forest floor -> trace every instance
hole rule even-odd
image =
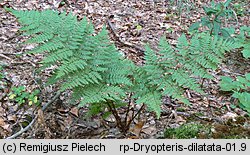
[[[44,112],[33,106],[25,105],[21,106],[9,98],[9,94],[13,86],[25,86],[27,92],[31,92],[36,89],[40,89],[39,99],[43,105],[52,100],[58,90],[58,86],[45,86],[44,84],[50,75],[50,68],[40,73],[34,71],[39,68],[42,55],[33,55],[25,53],[35,46],[21,44],[27,37],[21,36],[18,30],[20,26],[15,18],[4,10],[4,6],[20,10],[37,10],[52,9],[62,11],[72,12],[81,20],[85,15],[94,25],[97,33],[105,25],[109,31],[109,36],[116,46],[127,58],[132,60],[139,65],[143,64],[143,48],[145,44],[149,44],[152,48],[156,48],[160,37],[166,37],[169,42],[175,47],[177,39],[182,33],[187,34],[188,27],[193,23],[201,19],[204,14],[202,6],[210,4],[209,0],[194,1],[190,0],[183,1],[182,4],[176,4],[176,1],[154,0],[52,0],[17,0],[13,1],[9,0],[0,0],[0,64],[3,68],[2,72],[5,77],[1,79],[0,86],[0,138],[6,138],[18,132],[28,125],[36,115],[38,117],[31,128],[17,136],[16,138],[143,138],[250,138],[250,119],[246,112],[236,106],[238,101],[232,99],[230,95],[219,91],[219,84],[220,77],[225,75],[233,77],[250,72],[250,62],[242,57],[240,51],[235,51],[228,54],[225,62],[213,73],[214,79],[204,81],[203,85],[206,95],[202,96],[187,90],[186,95],[192,104],[191,106],[181,104],[166,97],[162,106],[162,115],[158,120],[154,114],[146,111],[140,116],[140,120],[136,119],[128,133],[124,135],[115,126],[114,118],[111,116],[105,119],[98,116],[87,118],[85,116],[87,109],[86,107],[78,109],[74,107],[70,100],[70,91],[63,92]],[[246,1],[238,1],[243,4],[242,8],[246,10],[247,14],[242,16],[238,16],[238,25],[234,21],[230,24],[237,28],[243,25],[250,25],[249,6]],[[187,132],[187,136],[178,137],[178,132]],[[176,131],[172,130],[177,128],[181,130]],[[189,137],[192,133],[195,137]],[[180,10],[180,5],[184,7]],[[183,130],[178,127],[184,127]]]

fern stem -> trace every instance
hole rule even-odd
[[[131,95],[132,97],[132,93],[129,93],[129,97],[128,95],[129,101],[127,107],[126,113],[125,120],[126,125],[128,125],[127,122],[128,116],[130,109],[132,100]]]
[[[127,130],[125,128],[126,124],[122,123],[121,117],[119,115],[117,111],[113,102],[107,102],[108,107],[110,112],[112,112],[112,113],[115,118],[117,127],[124,133],[126,133]]]
[[[145,105],[144,103],[137,112],[132,118],[129,124],[131,124],[131,123],[138,115],[139,114],[140,114],[143,109],[144,109]]]

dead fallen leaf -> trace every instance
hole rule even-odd
[[[0,126],[4,126],[5,124],[4,119],[0,117]]]
[[[154,126],[151,126],[144,128],[140,131],[148,135],[150,135],[156,131],[156,127]]]
[[[77,107],[73,107],[72,109],[71,107],[70,113],[77,117],[79,116],[79,109]]]
[[[235,119],[238,115],[236,113],[228,112],[220,118],[222,118],[222,119],[226,121],[227,120],[231,119]]]
[[[10,133],[12,132],[11,127],[10,129],[10,124],[6,124],[1,127]]]
[[[16,115],[10,115],[8,116],[7,117],[8,121],[12,121],[16,122],[17,118]]]
[[[140,134],[145,122],[144,121],[140,121],[136,124],[135,125],[134,127],[129,130],[138,137],[140,136]]]
[[[40,108],[38,111],[38,118],[37,121],[39,126],[40,124],[43,128],[44,126],[46,123],[45,124],[44,114],[42,110]]]
[[[178,123],[180,123],[181,124],[186,122],[185,118],[184,120],[183,117],[179,116],[176,116],[175,118],[175,122]]]

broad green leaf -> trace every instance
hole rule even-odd
[[[239,99],[241,106],[242,104],[244,109],[245,108],[249,110],[250,110],[250,94],[246,92],[241,93],[237,92],[235,92],[232,96],[235,98]]]
[[[250,49],[244,49],[242,52],[242,53],[245,59],[246,58],[250,58]]]
[[[208,16],[209,16],[218,12],[218,10],[213,8],[205,7],[204,6],[204,10]]]
[[[220,78],[222,79],[220,80],[222,80],[220,84],[220,89],[223,91],[230,91],[234,89],[232,88],[234,88],[232,84],[233,82],[232,78],[224,76]]]
[[[38,101],[38,97],[36,95],[33,100],[34,103],[36,104]]]
[[[245,76],[248,81],[250,81],[250,73],[247,73]]]
[[[240,83],[244,84],[248,82],[248,80],[246,78],[239,76],[237,78]]]

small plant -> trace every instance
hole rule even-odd
[[[241,108],[247,111],[250,116],[250,73],[247,73],[244,77],[238,76],[235,81],[232,78],[228,77],[225,76],[221,77],[220,89],[223,91],[232,91],[233,93],[232,97],[233,97],[239,100],[239,104]]]
[[[237,15],[238,16],[245,16],[243,15],[247,14],[246,9],[245,11],[244,6],[245,6],[249,5],[243,2],[241,3],[237,3],[233,4],[232,9],[233,7],[233,9]]]
[[[9,94],[9,99],[16,101],[19,105],[24,105],[22,104],[28,103],[29,106],[30,104],[30,106],[34,104],[38,106],[40,104],[38,100],[38,96],[36,95],[38,95],[40,91],[36,89],[37,90],[35,90],[31,93],[29,93],[26,91],[24,86],[21,86],[17,87],[12,87],[11,92]]]
[[[226,29],[222,28],[222,17],[225,17],[234,15],[232,9],[228,9],[228,7],[232,0],[228,0],[223,3],[221,2],[216,4],[213,0],[211,3],[211,6],[209,7],[203,7],[204,12],[205,10],[206,16],[201,18],[201,21],[199,21],[195,23],[190,26],[189,31],[191,32],[198,29],[199,27],[203,26],[208,28],[210,32],[210,35],[218,35],[221,33],[223,37],[227,38],[229,35]]]
[[[185,14],[189,16],[189,12],[196,7],[194,5],[191,1],[192,0],[170,0],[169,2],[169,6],[173,6],[172,7],[168,9],[172,12],[174,10],[176,15],[179,16],[180,22],[182,21],[182,13],[185,12],[187,13]],[[166,19],[174,17],[173,16],[173,14],[166,14],[166,18],[165,16]]]
[[[229,28],[225,28],[225,30],[229,33],[227,34],[231,37],[227,38],[235,42],[236,44],[237,42],[237,46],[234,47],[238,48],[242,48],[241,52],[242,52],[244,58],[250,58],[250,38],[249,40],[250,36],[250,27],[248,26],[243,26],[239,28],[240,32],[239,34],[236,34],[236,29],[231,27]]]
[[[241,45],[239,46],[243,48],[242,53],[244,58],[250,58],[250,38],[249,40],[250,36],[250,27],[244,26],[240,28],[240,33],[236,38],[235,40]]]
[[[165,130],[164,134],[164,138],[177,139],[186,139],[195,138],[199,138],[199,133],[204,132],[207,134],[211,133],[210,132],[210,128],[205,126],[201,124],[193,123],[187,123],[189,124],[184,124],[177,128],[170,128]]]

